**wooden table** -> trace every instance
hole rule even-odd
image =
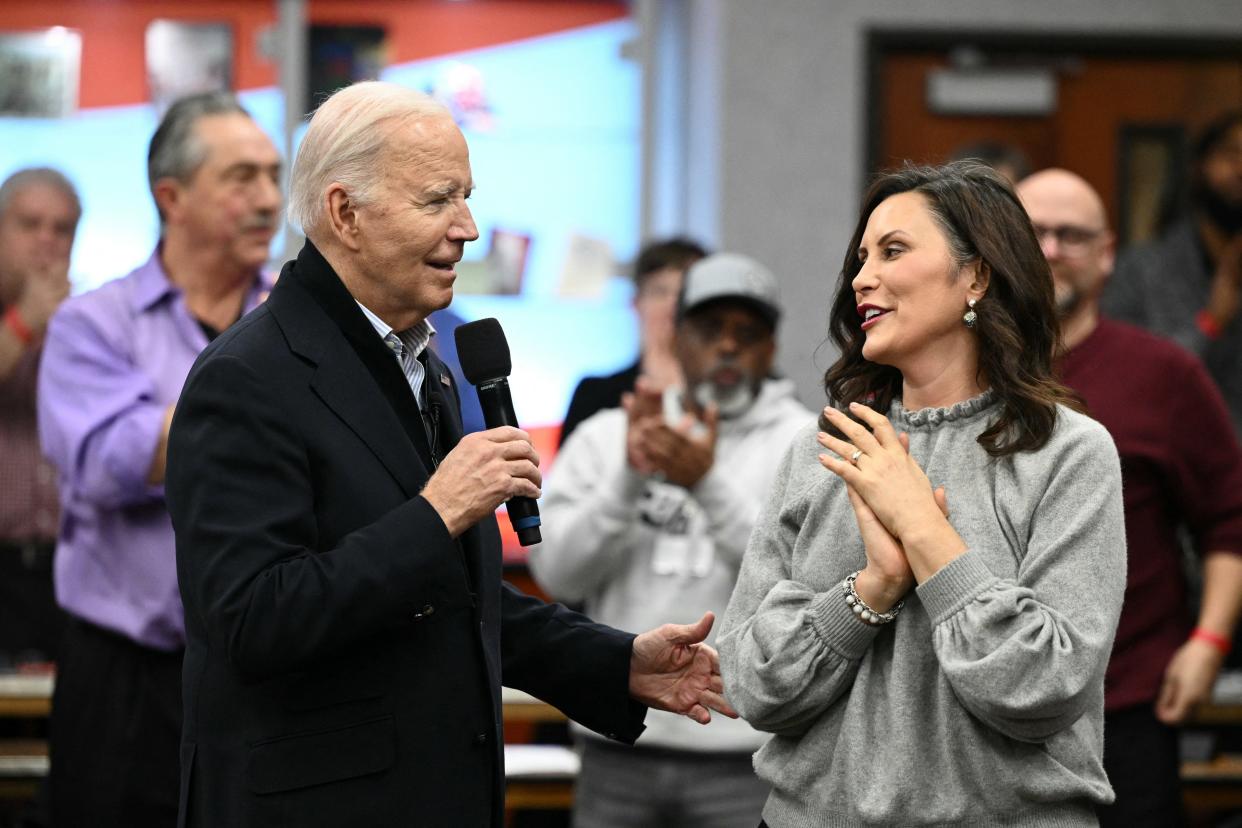
[[[568,808],[572,801],[572,785],[576,770],[576,758],[567,747],[517,744],[515,753],[507,748],[515,774],[508,784],[507,805],[511,808]],[[0,739],[0,799],[28,799],[34,795],[38,779],[46,775],[48,766],[47,742],[36,739]],[[54,680],[52,675],[9,675],[0,675],[0,717],[28,719],[49,717]],[[503,714],[505,721],[531,724],[565,722],[565,716],[556,708],[521,691],[502,688]],[[531,757],[536,760],[534,769],[529,768]]]
[[[502,687],[503,718],[505,722],[547,723],[566,722],[566,716],[556,708],[522,691],[506,687]]]
[[[50,714],[54,677],[50,675],[0,675],[0,717],[19,718],[35,718],[46,717]],[[563,722],[567,717],[554,707],[522,691],[509,688],[502,688],[503,715],[506,721],[537,722]]]
[[[19,718],[46,718],[50,713],[54,677],[50,675],[33,675],[5,674],[0,676],[0,717]]]

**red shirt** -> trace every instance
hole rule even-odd
[[[1155,701],[1166,665],[1191,629],[1178,535],[1185,528],[1197,554],[1221,551],[1242,555],[1242,454],[1221,394],[1197,358],[1173,343],[1123,323],[1103,319],[1095,330],[1061,360],[1062,381],[1085,398],[1090,414],[1109,429],[1121,459],[1127,543],[1128,575],[1123,608],[1105,682],[1107,711]]]

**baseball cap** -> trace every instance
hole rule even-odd
[[[686,272],[678,308],[678,319],[698,306],[720,299],[739,300],[750,305],[775,328],[781,313],[779,291],[776,279],[770,270],[747,256],[731,253],[717,253],[696,261]]]

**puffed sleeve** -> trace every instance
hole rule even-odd
[[[1041,480],[1045,488],[1028,523],[1029,535],[1014,578],[1000,578],[990,571],[978,550],[969,550],[916,588],[933,624],[933,647],[940,666],[963,707],[1003,735],[1022,741],[1041,742],[1074,723],[1098,698],[1117,625],[1125,583],[1125,543],[1120,466],[1112,440],[1099,424],[1077,417],[1073,435],[1033,455],[1017,457],[1016,481]]]
[[[814,434],[804,430],[787,450],[772,490],[757,520],[717,642],[727,697],[743,717],[756,729],[786,735],[800,734],[851,687],[861,661],[880,629],[857,622],[836,585],[823,592],[792,578],[791,556],[800,533],[818,533],[825,529],[818,518],[812,518],[806,505],[812,498],[824,496],[823,487],[840,483],[826,474],[808,491],[800,493],[791,473],[795,455]]]

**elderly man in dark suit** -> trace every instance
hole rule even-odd
[[[451,301],[455,264],[477,232],[466,201],[473,186],[465,140],[446,111],[423,95],[390,84],[368,83],[347,88],[326,101],[312,120],[292,172],[290,211],[309,241],[285,270],[266,304],[230,329],[203,354],[186,383],[171,430],[167,483],[187,629],[181,804],[181,823],[192,826],[501,826],[503,818],[502,682],[539,696],[594,730],[628,743],[638,737],[648,704],[708,721],[712,710],[735,716],[723,697],[715,652],[701,643],[712,623],[710,615],[687,627],[668,624],[635,637],[523,595],[501,582],[496,507],[513,495],[540,496],[538,458],[524,431],[500,427],[462,437],[456,387],[429,348],[428,314]]]

